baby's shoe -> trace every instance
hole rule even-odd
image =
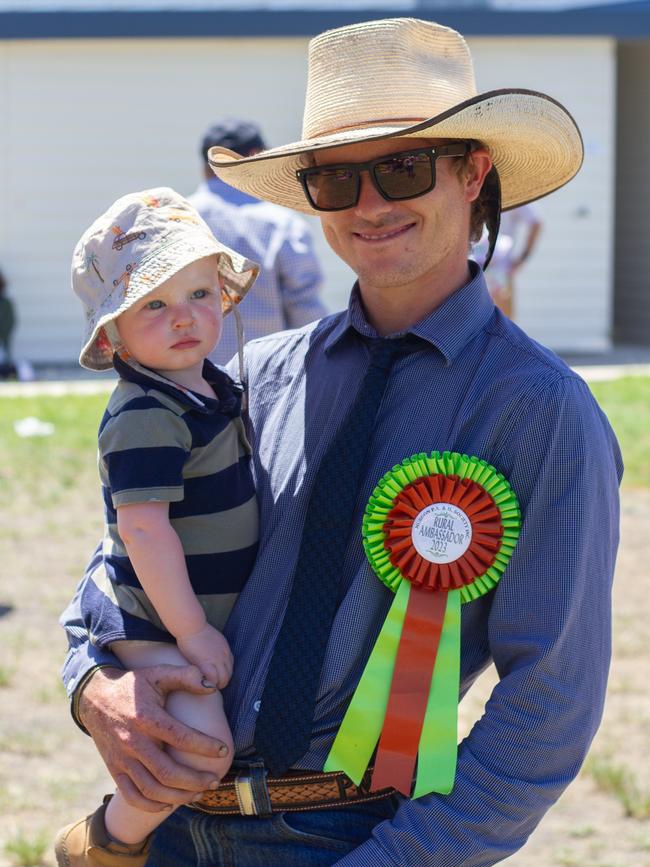
[[[58,831],[55,843],[55,853],[59,867],[144,867],[148,857],[153,835],[149,836],[142,844],[127,845],[116,842],[109,837],[104,824],[104,816],[106,805],[110,799],[110,795],[105,797],[102,805],[91,815]]]

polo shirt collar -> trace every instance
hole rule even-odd
[[[113,357],[113,365],[119,377],[147,388],[152,388],[170,395],[189,409],[208,414],[218,410],[222,413],[234,417],[240,414],[242,388],[234,383],[226,373],[206,359],[203,366],[203,377],[212,387],[215,393],[214,399],[197,393],[164,377],[152,370],[140,364],[131,357],[121,357],[116,352]]]
[[[483,272],[475,262],[469,261],[470,280],[445,300],[432,312],[408,329],[408,333],[414,334],[434,346],[443,356],[447,364],[451,364],[473,337],[484,328],[494,313],[494,304],[489,295]],[[328,337],[324,349],[329,352],[353,331],[365,338],[378,338],[378,334],[372,325],[367,321],[361,300],[358,283],[354,285],[347,310]],[[401,335],[387,335],[394,338]]]

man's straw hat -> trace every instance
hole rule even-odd
[[[396,137],[442,138],[458,140],[477,139],[488,147],[501,181],[502,208],[507,209],[541,197],[566,184],[579,170],[583,156],[582,140],[575,121],[562,105],[545,94],[523,89],[506,89],[477,94],[471,57],[465,39],[455,31],[432,22],[406,18],[365,22],[325,32],[310,41],[308,81],[302,140],[245,158],[218,146],[209,151],[209,162],[220,179],[256,197],[314,214],[295,175],[296,170],[309,164],[306,155],[319,149]]]

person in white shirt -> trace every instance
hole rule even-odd
[[[542,226],[537,210],[530,203],[502,213],[498,237],[489,267],[485,273],[487,283],[492,299],[505,315],[512,319],[514,314],[514,302],[515,294],[514,277],[532,253],[538,241]],[[472,256],[477,262],[482,263],[486,255],[488,242],[485,232],[479,243],[473,247]]]
[[[218,238],[262,266],[258,280],[241,308],[245,339],[250,340],[290,328],[300,327],[322,317],[328,312],[321,300],[322,272],[314,248],[311,230],[306,221],[288,208],[256,199],[231,187],[216,177],[207,162],[207,151],[214,146],[226,147],[248,157],[266,148],[258,126],[251,121],[225,118],[207,130],[201,142],[201,151],[204,167],[204,181],[188,199]],[[222,337],[209,359],[218,364],[226,364],[237,352],[236,323],[229,318],[224,321]]]

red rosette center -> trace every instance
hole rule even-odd
[[[500,547],[504,529],[501,522],[501,514],[492,497],[481,485],[471,480],[454,475],[436,474],[422,477],[404,487],[397,496],[384,524],[384,544],[391,562],[408,581],[422,589],[448,591],[468,585],[485,573],[494,562]],[[424,544],[414,544],[414,533],[424,537]],[[424,553],[428,536],[431,540],[431,554]]]

